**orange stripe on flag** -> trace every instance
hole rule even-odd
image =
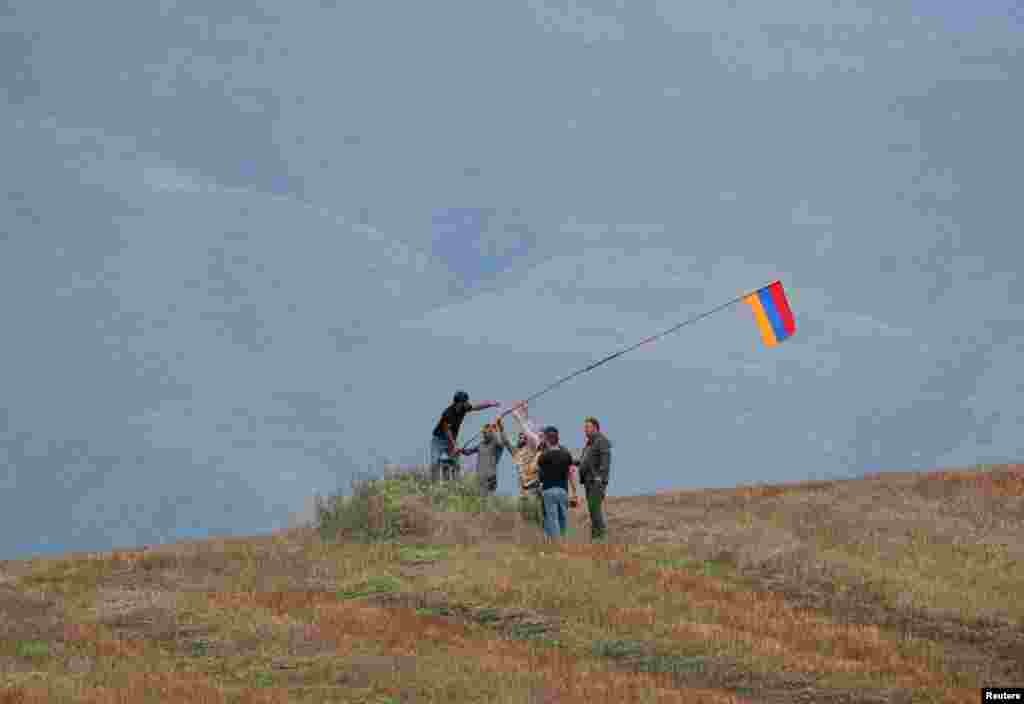
[[[769,347],[777,345],[778,341],[775,335],[770,321],[767,316],[762,303],[757,293],[745,297],[744,301],[751,307],[753,311],[764,342]]]

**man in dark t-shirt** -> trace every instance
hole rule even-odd
[[[567,449],[559,444],[559,432],[552,425],[544,429],[545,446],[538,460],[538,471],[542,491],[544,530],[549,539],[565,537],[568,526],[568,494],[571,467],[575,464],[572,455]]]
[[[445,479],[457,478],[457,457],[460,453],[457,449],[456,440],[463,421],[468,413],[496,407],[500,405],[497,401],[488,401],[477,404],[470,403],[468,392],[459,391],[454,395],[452,404],[444,410],[433,431],[431,442],[431,478],[435,481],[440,480],[443,467]]]

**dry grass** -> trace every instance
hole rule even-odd
[[[926,474],[918,483],[919,490],[927,490],[936,485],[944,485],[953,491],[965,489],[977,490],[993,496],[1010,497],[1024,496],[1024,465],[1015,465],[998,468],[992,471],[945,471]]]
[[[0,702],[161,702],[410,701],[424,702],[841,701],[975,701],[981,684],[1024,680],[1024,495],[1021,467],[692,492],[608,500],[612,544],[543,544],[535,526],[509,511],[464,511],[465,500],[439,512],[437,498],[398,497],[392,516],[404,542],[330,542],[307,528],[251,539],[195,541],[148,550],[126,550],[4,565],[0,596]]]
[[[760,492],[760,498],[751,498],[751,490],[678,493],[660,496],[643,506],[656,516],[675,515],[676,522],[667,538],[687,544],[691,551],[705,559],[724,555],[744,568],[767,568],[795,581],[816,577],[823,581],[870,583],[893,604],[938,612],[957,611],[962,618],[978,621],[996,617],[1024,624],[1024,603],[1007,597],[1024,589],[1024,499],[1020,495],[1022,473],[1019,467],[982,471],[903,475],[869,480],[809,483]],[[644,526],[658,524],[648,518]],[[680,516],[690,519],[680,525]]]
[[[603,702],[640,701],[641,695],[654,697],[658,701],[679,701],[736,702],[737,698],[725,692],[675,687],[668,677],[645,674],[611,672],[556,649],[540,651],[523,643],[490,636],[466,625],[439,618],[421,615],[408,608],[389,608],[339,601],[336,596],[319,593],[266,594],[239,593],[210,595],[212,603],[219,608],[263,608],[278,616],[314,607],[313,621],[308,625],[310,637],[330,642],[338,656],[352,656],[370,639],[377,649],[388,654],[421,657],[443,653],[450,659],[472,659],[480,669],[496,673],[528,673],[542,678],[547,689],[558,693],[559,701],[596,701]]]
[[[548,604],[578,620],[572,630],[583,631],[588,625],[618,637],[630,636],[656,642],[663,633],[683,641],[683,650],[692,653],[695,645],[710,654],[734,657],[764,656],[775,658],[788,669],[819,677],[860,674],[870,681],[884,680],[903,687],[928,686],[954,693],[952,682],[924,642],[913,642],[873,625],[837,623],[815,612],[791,607],[777,594],[740,588],[731,580],[705,576],[690,569],[661,569],[655,555],[620,545],[567,545],[558,553],[572,560],[556,559],[539,571],[524,563],[510,564],[489,584],[468,594],[471,599],[492,592],[494,604]],[[585,593],[585,601],[565,595],[576,587]],[[601,583],[601,589],[585,592],[587,584]],[[602,561],[606,565],[603,572],[594,566]],[[622,606],[646,601],[644,606]]]
[[[899,642],[884,634],[877,626],[838,624],[813,613],[791,608],[776,594],[726,589],[719,581],[673,570],[664,572],[658,583],[663,589],[685,591],[691,606],[708,609],[714,619],[712,623],[682,622],[672,629],[684,638],[701,637],[726,643],[739,642],[751,645],[754,653],[780,657],[787,667],[815,674],[830,674],[858,672],[892,676],[902,685],[918,684],[943,685],[945,678],[930,669],[932,663],[923,658],[909,658],[900,654]]]

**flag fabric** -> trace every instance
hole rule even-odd
[[[794,317],[786,297],[781,281],[777,281],[747,296],[744,300],[752,308],[764,342],[769,347],[774,346],[792,336],[796,329]]]

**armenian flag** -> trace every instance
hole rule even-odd
[[[751,306],[764,342],[767,346],[772,347],[792,336],[796,329],[794,317],[786,297],[781,281],[777,281],[745,297],[744,302]]]

